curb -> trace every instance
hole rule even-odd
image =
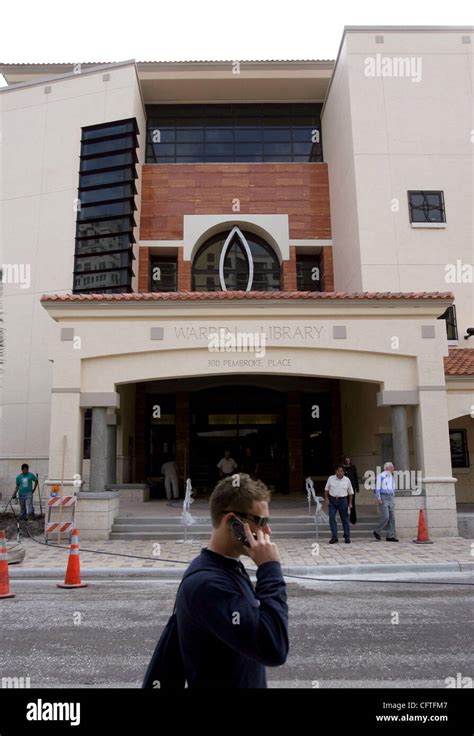
[[[466,562],[374,564],[357,565],[293,566],[282,565],[282,575],[321,576],[341,576],[360,574],[366,574],[421,573],[445,573],[474,572],[474,561]],[[129,579],[133,578],[179,580],[186,567],[139,568],[81,568],[81,575],[86,579]],[[40,579],[63,580],[65,572],[64,568],[13,568],[9,567],[10,579],[34,580]],[[254,575],[257,568],[247,568],[250,575]]]

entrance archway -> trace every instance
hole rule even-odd
[[[212,489],[220,476],[216,466],[227,448],[240,468],[244,470],[246,448],[251,447],[253,460],[258,464],[257,476],[278,493],[304,492],[304,477],[310,475],[321,485],[342,453],[342,432],[340,406],[340,385],[338,380],[323,378],[243,375],[233,375],[195,379],[161,380],[136,384],[135,421],[136,451],[134,481],[159,485],[162,463],[174,458],[178,463],[182,480],[190,476],[194,487],[205,493]]]

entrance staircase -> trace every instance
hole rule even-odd
[[[110,540],[134,540],[167,541],[184,539],[184,527],[179,516],[169,516],[165,518],[153,517],[146,517],[142,512],[141,516],[117,516],[110,535]],[[299,540],[304,539],[316,541],[316,530],[314,516],[306,515],[300,512],[297,516],[293,511],[293,515],[272,517],[271,523],[272,533],[272,539],[292,539]],[[372,531],[376,523],[377,518],[376,514],[358,514],[358,520],[356,525],[351,525],[351,539],[356,540],[366,540],[373,539]],[[194,540],[208,540],[211,532],[211,522],[209,516],[200,516],[194,513],[195,524],[189,527],[187,531],[187,538]],[[328,523],[319,523],[319,541],[329,540],[330,532]],[[343,536],[340,521],[338,521],[339,539],[343,542]]]

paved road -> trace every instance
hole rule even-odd
[[[403,584],[361,582],[288,582],[290,613],[290,655],[285,666],[268,670],[269,687],[445,687],[446,677],[474,677],[472,596],[474,587],[419,586],[406,581],[416,582],[416,575],[405,576]],[[15,580],[13,585],[18,597],[0,602],[2,641],[0,653],[0,677],[29,677],[31,687],[138,687],[155,643],[172,609],[177,583],[147,580],[114,582],[96,581],[88,588],[70,591],[60,590],[50,580],[40,583]],[[474,581],[467,573],[454,576],[422,576],[433,581]]]

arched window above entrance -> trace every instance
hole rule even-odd
[[[201,245],[193,262],[192,275],[192,287],[194,291],[269,291],[280,290],[281,269],[277,255],[266,241],[256,234],[235,227],[229,230],[214,235]]]

